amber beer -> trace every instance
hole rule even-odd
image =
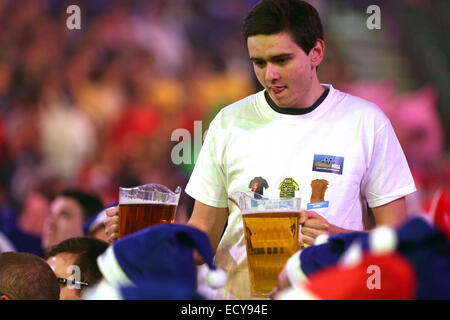
[[[272,212],[250,213],[243,213],[243,217],[246,245],[249,271],[251,290],[252,296],[267,296],[277,284],[279,272],[281,272],[287,261],[298,249],[299,221],[299,212],[277,211]]]
[[[177,206],[176,204],[158,203],[144,200],[141,202],[123,203],[119,204],[119,238],[129,234],[133,233],[150,226],[165,223],[172,223],[174,222]]]

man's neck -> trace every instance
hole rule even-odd
[[[301,103],[300,101],[296,107],[297,108],[302,108],[300,109],[308,108],[318,100],[325,90],[325,88],[321,86],[317,78],[316,78],[311,87],[307,92],[306,96],[302,99]]]

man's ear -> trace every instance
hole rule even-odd
[[[10,298],[6,295],[1,295],[0,298],[0,300],[10,300]]]
[[[325,42],[321,39],[317,39],[315,46],[310,50],[309,54],[311,61],[311,66],[314,67],[318,67],[322,61],[324,57],[325,49]]]

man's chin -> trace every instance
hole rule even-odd
[[[281,108],[291,108],[291,105],[287,98],[288,98],[286,95],[288,89],[285,89],[284,91],[278,94],[275,94],[271,91],[269,91],[269,94],[271,98],[276,105]]]
[[[285,109],[287,108],[291,108],[291,107],[288,101],[287,100],[280,97],[281,98],[275,99],[272,98],[276,105],[281,108]]]

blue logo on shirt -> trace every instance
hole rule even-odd
[[[312,170],[314,171],[332,173],[338,174],[342,174],[343,171],[344,157],[335,156],[327,155],[321,155],[315,154],[314,157]]]

